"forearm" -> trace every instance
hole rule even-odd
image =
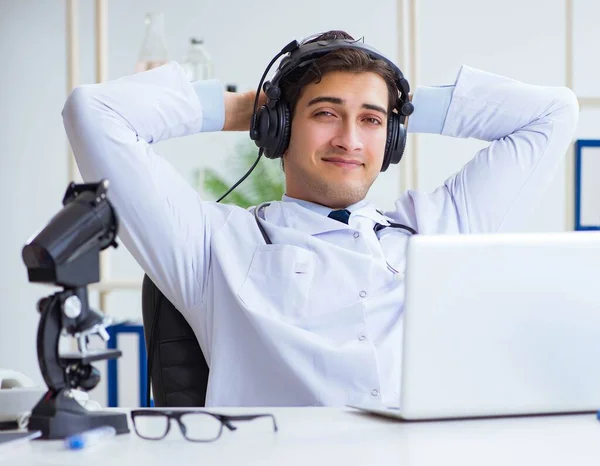
[[[226,92],[224,95],[225,119],[223,129],[223,131],[248,131],[253,112],[255,92],[238,93]]]
[[[500,76],[466,67],[462,67],[455,88],[442,133],[444,135],[463,138],[470,137],[487,141],[495,141],[518,132],[543,127],[548,123],[554,133],[561,133],[558,137],[569,137],[577,120],[577,101],[572,91],[564,87],[537,86],[520,82]]]
[[[79,111],[79,102],[86,100],[87,112],[93,112],[97,118],[92,118],[91,127],[80,128],[87,132],[113,132],[118,125],[131,132],[133,136],[149,143],[155,143],[162,140],[197,133],[203,129],[203,108],[192,84],[188,82],[178,64],[173,63],[145,72],[98,84],[79,86],[70,96],[66,103],[63,115],[67,118],[74,112]],[[101,117],[110,115],[109,119]]]
[[[431,133],[460,138],[474,138],[491,142],[505,137],[524,129],[531,123],[538,125],[540,121],[573,122],[573,107],[577,105],[572,92],[566,88],[537,86],[523,83],[501,76],[468,67],[462,66],[454,85],[434,87],[420,87],[416,89],[414,97],[415,113],[410,117],[409,132],[422,133]]]

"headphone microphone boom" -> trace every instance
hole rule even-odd
[[[372,59],[385,61],[395,73],[395,81],[399,94],[394,107],[388,116],[386,144],[381,171],[386,171],[390,164],[398,164],[403,156],[406,143],[406,118],[413,113],[414,107],[409,98],[410,87],[401,70],[389,59],[374,48],[356,40],[341,39],[323,40],[301,44],[296,40],[291,41],[270,61],[261,78],[256,92],[249,134],[259,148],[258,158],[245,174],[224,194],[215,202],[220,202],[247,178],[257,165],[263,153],[269,159],[281,158],[289,145],[291,122],[291,113],[288,103],[284,101],[279,84],[282,79],[295,69],[308,66],[317,59],[332,51],[345,48],[359,50],[368,54]],[[281,60],[276,73],[271,81],[265,81],[266,76],[277,59],[285,54],[289,54]],[[266,104],[258,108],[258,100],[262,88],[267,98]]]

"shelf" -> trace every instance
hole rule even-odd
[[[138,280],[107,280],[96,283],[89,285],[90,292],[91,291],[107,292],[114,291],[141,291],[142,287],[142,279]]]

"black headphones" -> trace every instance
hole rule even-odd
[[[407,116],[413,114],[414,108],[409,99],[409,84],[398,67],[391,61],[375,49],[357,40],[336,39],[300,44],[294,40],[284,47],[270,62],[262,77],[257,90],[250,130],[250,136],[268,159],[275,159],[281,157],[288,147],[290,137],[291,115],[288,103],[281,99],[280,81],[291,72],[300,67],[308,67],[318,58],[332,51],[344,48],[360,50],[367,53],[371,58],[385,61],[396,74],[396,85],[400,94],[395,106],[396,112],[392,111],[388,117],[386,147],[381,171],[386,171],[390,164],[396,164],[400,162],[405,148],[406,140],[406,128],[404,124]],[[275,61],[284,54],[290,54],[283,58],[272,81],[264,81],[267,73]],[[257,103],[261,87],[266,94],[267,102],[257,110]]]

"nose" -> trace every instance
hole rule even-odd
[[[339,126],[335,136],[331,141],[332,145],[339,149],[349,153],[358,152],[362,151],[364,146],[361,135],[360,129],[357,124],[351,121],[347,120]]]

